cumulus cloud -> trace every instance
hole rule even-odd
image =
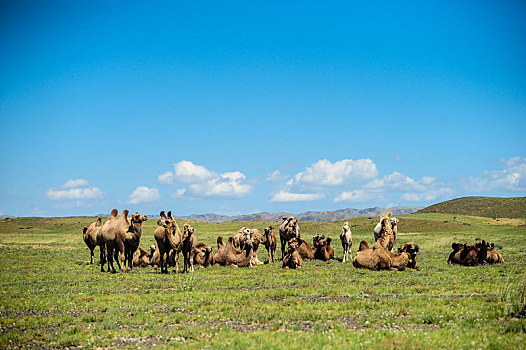
[[[270,182],[278,182],[286,180],[288,177],[287,175],[281,174],[280,170],[276,170],[273,172],[268,174],[265,180],[265,181]]]
[[[160,196],[159,192],[157,188],[149,188],[145,186],[139,186],[131,193],[127,202],[129,204],[136,204],[152,202],[159,200]]]
[[[369,159],[357,159],[359,160],[346,159],[332,163],[328,160],[322,159],[308,167],[303,171],[296,174],[287,184],[290,185],[302,185],[325,186],[337,186],[350,183],[373,179],[378,175],[378,171],[373,161]]]
[[[322,193],[294,193],[283,191],[281,191],[275,194],[274,194],[270,201],[273,202],[287,202],[308,201],[319,200],[324,198],[326,196]]]
[[[158,181],[160,184],[173,185],[186,185],[187,187],[179,189],[173,196],[180,197],[187,195],[201,197],[226,197],[237,198],[245,196],[252,191],[253,187],[246,183],[246,176],[242,173],[238,171],[220,173],[216,173],[207,169],[203,166],[195,164],[189,161],[184,160],[174,164],[174,171],[168,171],[158,176]]]
[[[464,181],[463,188],[464,190],[477,193],[483,193],[497,190],[526,191],[526,158],[513,157],[506,159],[502,159],[501,162],[504,166],[504,170],[490,171],[485,171],[481,177],[470,177]]]
[[[432,185],[436,178],[432,177],[424,177],[419,181],[417,181],[412,178],[396,171],[391,174],[387,175],[380,179],[375,179],[366,184],[364,187],[371,190],[382,191],[386,190],[393,191],[407,191],[411,190],[416,191],[425,191],[429,185]]]
[[[78,200],[91,199],[102,198],[104,194],[99,188],[95,187],[88,187],[89,185],[88,181],[81,179],[71,179],[61,186],[57,188],[52,188],[47,190],[45,194],[46,198],[56,201],[65,200]]]
[[[361,202],[365,201],[370,198],[369,197],[369,193],[362,189],[357,189],[359,190],[349,191],[345,191],[341,193],[341,194],[334,198],[334,202],[340,202],[344,201],[355,202]]]

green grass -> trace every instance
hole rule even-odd
[[[422,271],[378,272],[354,269],[350,263],[306,261],[302,270],[281,270],[280,264],[243,268],[215,267],[197,270],[193,275],[174,274],[162,275],[154,268],[135,269],[133,273],[101,274],[97,266],[88,264],[89,252],[81,237],[81,227],[92,222],[94,218],[27,218],[0,220],[0,348],[33,347],[118,347],[137,348],[189,346],[195,348],[323,348],[466,348],[481,349],[523,348],[526,340],[526,320],[513,310],[520,310],[526,270],[526,230],[523,222],[502,222],[478,217],[430,213],[400,216],[398,245],[411,239],[422,248],[418,260]],[[494,242],[506,260],[506,264],[468,268],[446,264],[452,242],[474,241],[482,238]],[[213,223],[193,222],[198,240],[214,245],[218,235],[228,236],[242,226],[261,228],[278,222],[230,223]],[[310,241],[314,234],[323,233],[333,238],[337,259],[343,255],[338,235],[343,222],[301,223],[301,234]],[[378,217],[349,219],[353,235],[353,256],[361,239],[370,240]],[[154,242],[155,219],[144,223],[142,245],[146,247]],[[259,258],[266,261],[266,250],[261,248]]]
[[[489,197],[463,197],[435,204],[420,210],[418,213],[439,213],[465,215],[494,218],[517,218],[526,219],[526,197],[507,198]]]

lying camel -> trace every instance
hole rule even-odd
[[[302,263],[303,261],[301,256],[298,251],[299,246],[297,241],[293,238],[289,243],[286,253],[283,259],[283,263],[282,268],[287,269],[294,269],[298,268],[301,269],[302,267]]]
[[[190,272],[192,273],[194,272],[193,261],[191,258],[193,248],[197,245],[197,240],[194,234],[195,230],[193,227],[188,224],[184,224],[184,232],[182,238],[182,248],[184,263],[183,273],[188,272],[188,268],[190,265]]]
[[[309,261],[314,259],[315,257],[315,249],[312,248],[305,239],[304,239],[300,237],[295,239],[298,246],[297,250],[302,259],[307,260]]]
[[[130,271],[133,266],[132,260],[136,250],[138,249],[142,232],[142,222],[147,221],[147,215],[142,215],[136,212],[135,214],[131,215],[130,221],[130,225],[128,230],[125,234],[124,249],[125,247],[125,266],[127,261]]]
[[[409,265],[410,257],[410,252],[403,250],[399,254],[395,254],[385,249],[384,246],[376,242],[371,249],[366,241],[361,241],[359,250],[353,261],[353,266],[357,268],[366,268],[372,270],[383,270],[402,271]]]
[[[416,270],[420,270],[420,268],[416,266],[416,256],[419,251],[419,246],[414,243],[411,241],[405,243],[402,247],[398,249],[398,253],[406,252],[409,256],[409,260],[407,266],[408,268],[412,268]]]
[[[177,224],[170,211],[167,217],[163,211],[160,212],[161,219],[156,223],[160,226],[155,230],[154,235],[159,252],[159,260],[161,269],[161,273],[168,273],[168,260],[172,250],[175,255],[174,260],[177,274],[179,271],[178,255],[182,247],[182,235],[178,225]]]
[[[133,256],[133,266],[140,267],[145,267],[150,265],[150,261],[151,255],[145,250],[140,246],[139,246],[137,250],[135,252]]]
[[[467,243],[463,244],[457,243],[452,244],[453,251],[450,255],[448,259],[448,264],[457,264],[467,266],[474,266],[481,265],[486,263],[487,251],[487,246],[485,240],[474,245]]]
[[[96,221],[88,226],[83,226],[83,237],[84,241],[90,250],[91,255],[90,264],[94,264],[94,251],[97,245],[100,249],[100,261],[102,268],[102,272],[104,272],[103,267],[105,263],[105,247],[101,235],[102,221],[100,217]]]
[[[494,243],[491,243],[490,247],[487,250],[487,254],[486,261],[488,264],[505,263],[505,262],[502,256],[496,249]]]
[[[269,263],[274,263],[277,243],[277,238],[273,226],[269,226],[269,227],[264,229],[264,242],[263,242],[268,253]]]
[[[282,217],[283,221],[279,228],[281,247],[282,258],[284,258],[287,242],[291,239],[300,237],[299,220],[295,219],[291,216],[289,217],[285,216]]]
[[[243,267],[253,265],[252,244],[251,240],[246,241],[244,247],[244,251],[239,250],[233,246],[233,238],[229,237],[227,242],[225,245],[221,236],[217,238],[218,248],[218,252],[214,256],[214,262],[220,265]]]
[[[318,241],[315,246],[316,246],[314,257],[316,259],[324,261],[328,261],[332,259],[334,259],[334,250],[330,243],[332,242],[331,238],[327,238]]]
[[[349,226],[348,222],[345,222],[343,226],[340,234],[340,238],[343,250],[343,257],[342,262],[346,262],[349,258],[349,255],[352,262],[352,254],[351,250],[352,246],[352,233]]]
[[[213,249],[211,245],[207,245],[203,242],[199,242],[193,249],[191,259],[194,265],[205,267],[211,266],[214,264],[214,260]]]
[[[126,238],[126,233],[130,226],[127,216],[129,212],[128,210],[124,210],[118,218],[118,209],[113,209],[108,219],[101,229],[101,233],[102,239],[106,248],[106,254],[108,266],[108,271],[115,273],[116,271],[113,265],[113,259],[115,259],[119,268],[124,272],[126,271],[124,257],[125,251],[124,242]],[[102,267],[100,271],[103,271]]]

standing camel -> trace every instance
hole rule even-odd
[[[128,230],[126,233],[124,245],[125,247],[125,265],[127,261],[130,271],[133,266],[133,257],[135,252],[138,248],[140,243],[140,239],[142,234],[142,222],[147,221],[147,215],[142,215],[136,212],[135,214],[131,215],[130,225]]]
[[[343,257],[342,262],[347,262],[345,261],[349,260],[349,255],[352,262],[352,254],[351,250],[352,246],[352,233],[349,226],[348,222],[345,222],[345,223],[342,228],[340,235],[343,251]]]
[[[124,261],[124,257],[125,251],[124,242],[126,238],[126,233],[130,226],[127,216],[129,212],[128,210],[124,210],[118,218],[118,209],[113,209],[106,223],[102,226],[101,235],[106,248],[106,254],[108,265],[108,271],[115,273],[116,271],[113,265],[113,259],[115,259],[119,268],[124,272],[126,271]]]
[[[176,273],[180,272],[179,271],[178,255],[182,247],[182,236],[181,231],[170,211],[168,213],[167,217],[163,211],[160,212],[161,219],[156,222],[160,226],[155,230],[154,235],[159,251],[160,264],[161,268],[161,273],[168,273],[168,267],[167,267],[170,254],[172,250],[175,252],[175,259]]]
[[[281,248],[282,258],[284,257],[287,244],[290,239],[296,238],[296,239],[300,237],[299,225],[299,221],[293,217],[289,217],[283,216],[283,221],[279,228]]]

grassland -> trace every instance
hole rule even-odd
[[[422,213],[433,213],[456,214],[495,218],[517,218],[526,219],[526,197],[505,198],[491,197],[463,197],[431,205],[417,212]]]
[[[81,239],[81,227],[95,220],[91,218],[30,218],[1,220],[0,226],[0,348],[52,348],[57,347],[116,348],[182,347],[203,348],[289,348],[296,349],[335,348],[422,349],[426,348],[521,349],[526,342],[526,320],[512,310],[521,309],[519,293],[526,290],[526,228],[524,220],[499,220],[477,217],[430,213],[402,216],[399,226],[399,244],[411,240],[420,246],[419,264],[422,269],[397,272],[356,270],[348,263],[314,261],[305,263],[303,270],[282,270],[279,264],[244,268],[215,267],[197,270],[194,274],[176,274],[162,275],[154,268],[135,269],[133,273],[101,274],[97,266],[88,264],[90,254]],[[472,267],[448,266],[446,262],[452,241],[474,241],[481,238],[494,242],[506,261],[503,265]],[[214,245],[217,235],[228,236],[243,225],[259,228],[278,223],[265,222],[220,224],[193,222],[198,239]],[[316,232],[332,236],[337,258],[343,256],[338,235],[343,222],[301,223],[301,234],[309,240]],[[362,239],[371,240],[376,218],[349,219],[354,238],[353,253]],[[152,219],[143,225],[143,247],[152,244],[155,223]],[[264,248],[259,251],[261,261],[267,260]]]

